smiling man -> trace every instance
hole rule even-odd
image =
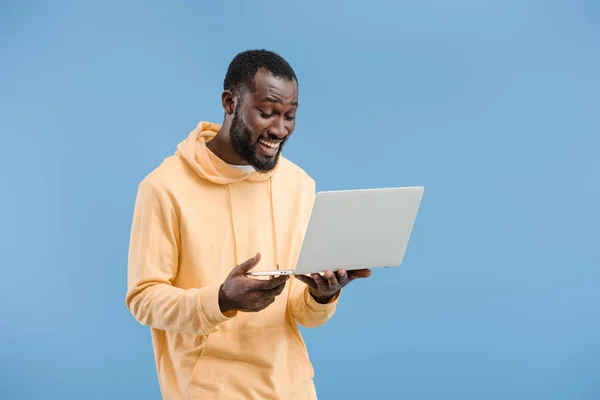
[[[312,366],[298,326],[315,327],[324,324],[334,313],[341,289],[354,279],[369,277],[370,271],[329,271],[320,275],[256,279],[245,274],[251,270],[294,269],[315,195],[315,182],[301,169],[281,156],[282,149],[293,132],[298,104],[298,80],[291,66],[277,54],[262,49],[239,53],[228,67],[221,100],[225,115],[222,125],[202,121],[178,146],[175,155],[167,158],[140,183],[134,211],[129,252],[127,306],[137,321],[150,327],[160,387],[163,399],[316,399]]]

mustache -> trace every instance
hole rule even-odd
[[[273,134],[265,134],[267,135],[262,135],[258,138],[268,140],[272,142],[278,143],[283,142],[287,139],[287,135],[283,138],[281,138]]]

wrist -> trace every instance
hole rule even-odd
[[[221,313],[225,315],[227,313],[231,313],[229,312],[235,311],[233,307],[232,308],[223,290],[223,286],[221,285],[219,289],[218,298],[218,302]]]
[[[316,302],[320,304],[326,304],[330,302],[331,300],[335,295],[335,294],[327,296],[318,296],[311,292],[310,293],[311,295]]]

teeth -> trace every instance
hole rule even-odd
[[[273,149],[277,149],[278,148],[280,143],[269,142],[265,140],[261,139],[260,138],[260,143],[268,147]]]

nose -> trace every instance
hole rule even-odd
[[[269,133],[276,136],[280,139],[283,139],[287,136],[288,132],[287,128],[285,127],[284,118],[279,117],[281,118],[277,118],[273,125],[271,125],[269,129]]]

